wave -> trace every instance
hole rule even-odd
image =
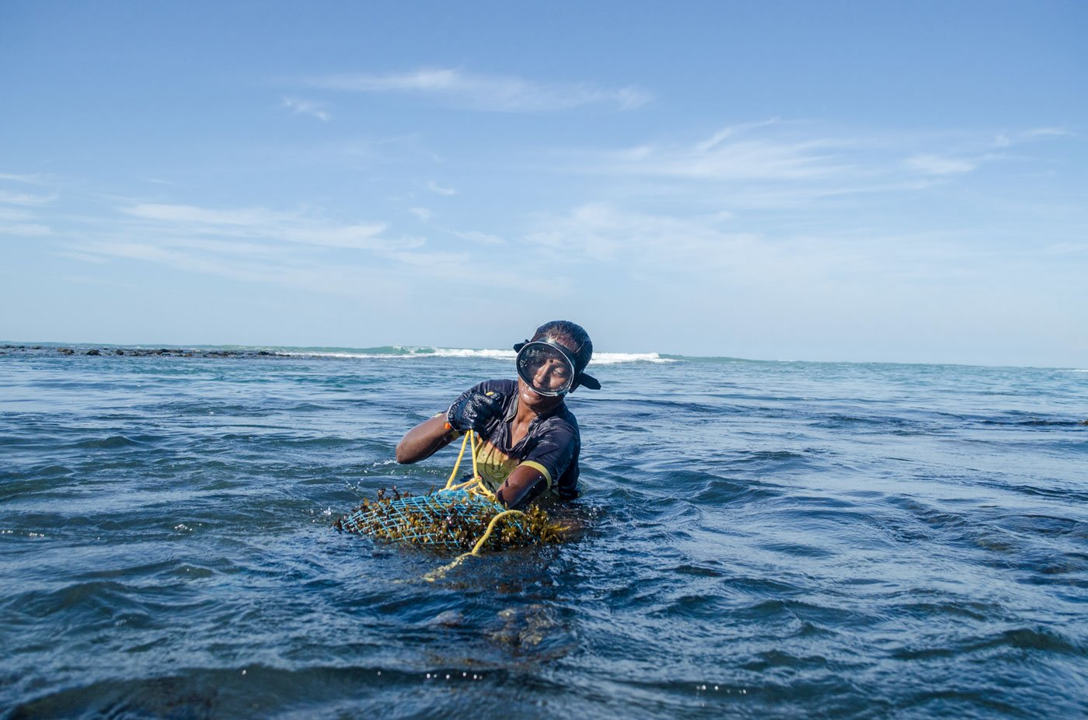
[[[445,348],[426,346],[382,346],[384,347],[357,349],[339,348],[266,348],[276,354],[297,357],[322,357],[352,359],[458,358],[473,359],[489,359],[505,361],[514,360],[516,353],[512,350],[489,349]],[[658,353],[616,353],[602,352],[594,354],[590,365],[603,365],[636,362],[665,363],[678,362],[676,357],[663,357]]]
[[[612,364],[632,362],[647,362],[660,364],[678,362],[680,358],[674,357],[663,357],[659,353],[653,352],[651,353],[595,353],[590,364],[595,365]]]
[[[444,357],[467,358],[477,358],[507,360],[513,359],[515,355],[514,351],[486,349],[481,350],[448,348],[387,346],[385,347],[358,349],[338,349],[268,348],[277,354],[295,357],[321,357],[355,359],[387,359]]]

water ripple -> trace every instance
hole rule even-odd
[[[404,427],[432,415],[469,383],[496,371],[494,360],[430,357],[425,365],[366,359],[60,356],[43,352],[0,357],[11,381],[1,388],[0,465],[0,627],[6,651],[0,670],[0,717],[435,717],[843,717],[1078,717],[1087,715],[1088,489],[1083,472],[1088,375],[1061,371],[911,366],[686,361],[606,366],[602,392],[570,401],[582,424],[584,496],[562,516],[579,530],[567,545],[473,558],[434,584],[422,579],[450,557],[384,545],[332,530],[332,517],[391,484],[418,492],[445,483],[449,453],[406,468],[390,461]]]

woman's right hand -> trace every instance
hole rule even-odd
[[[467,395],[451,405],[446,414],[447,422],[451,428],[461,432],[472,430],[483,432],[494,419],[502,416],[503,395],[493,392],[487,394],[475,393]]]

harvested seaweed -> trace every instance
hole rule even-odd
[[[375,500],[367,500],[348,514],[336,520],[334,527],[343,531],[368,535],[378,540],[453,550],[470,550],[486,532],[491,520],[507,509],[488,498],[473,493],[445,490],[418,496],[402,493],[394,486],[391,492],[380,489]],[[560,542],[565,528],[552,520],[543,508],[533,506],[522,513],[501,518],[482,549],[495,550],[539,544]]]

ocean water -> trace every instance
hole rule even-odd
[[[512,376],[511,355],[503,352],[320,349],[281,356],[235,348],[194,353],[66,355],[50,347],[0,350],[0,717],[343,718],[783,718],[1082,717],[1088,714],[1088,425],[1088,373],[1081,370],[778,362],[612,355],[593,365],[604,390],[576,392],[569,403],[583,427],[583,497],[561,512],[579,530],[567,544],[473,557],[435,584],[422,579],[450,558],[337,532],[333,520],[384,486],[421,491],[443,484],[455,456],[452,448],[417,466],[399,467],[391,460],[398,437],[477,380]]]

